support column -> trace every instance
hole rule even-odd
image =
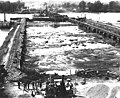
[[[117,41],[120,45],[120,38],[117,38]]]
[[[108,38],[108,35],[105,31],[103,35],[105,38]]]
[[[95,28],[92,29],[93,33],[97,33]]]
[[[111,39],[111,34],[109,34],[108,37],[109,38]]]
[[[113,36],[113,40],[116,41],[117,41],[117,37],[115,36]]]

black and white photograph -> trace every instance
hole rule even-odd
[[[120,0],[0,0],[0,98],[120,98]]]

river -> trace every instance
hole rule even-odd
[[[59,13],[63,15],[68,15],[70,17],[82,17],[86,16],[88,19],[92,19],[98,21],[109,22],[114,24],[118,24],[117,21],[120,20],[120,13],[80,13],[71,12],[67,13]],[[10,21],[10,18],[23,17],[32,18],[33,14],[6,14],[6,17],[7,21]],[[4,20],[4,16],[1,12],[0,14],[0,21],[3,21]]]
[[[120,20],[120,13],[62,13],[62,15],[68,15],[70,17],[85,17],[85,15],[87,19],[92,19],[96,21],[109,22],[115,24],[113,25],[118,25],[120,24],[116,21]]]

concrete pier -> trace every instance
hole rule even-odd
[[[21,46],[23,46],[23,42],[25,34],[26,30],[25,32],[26,24],[26,19],[21,19],[21,20],[20,24],[15,24],[10,30],[7,37],[6,38],[3,44],[0,49],[1,50],[3,51],[0,51],[1,57],[1,58],[0,64],[3,65],[1,64],[5,65],[5,68],[9,71],[14,64],[16,64],[16,67],[20,67],[20,62],[22,49]]]
[[[89,19],[84,19],[86,20],[80,19],[81,20],[73,19],[69,18],[69,21],[78,25],[80,29],[84,30],[88,32],[91,32],[96,33],[103,36],[104,37],[111,39],[119,43],[120,41],[120,27],[115,26],[109,23],[104,23],[97,21],[96,21]]]

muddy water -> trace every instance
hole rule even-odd
[[[75,70],[85,68],[95,68],[93,69],[104,68],[109,69],[114,67],[115,68],[119,66],[120,52],[119,54],[120,49],[118,49],[109,44],[106,43],[103,38],[95,34],[91,33],[87,33],[79,29],[78,26],[67,26],[53,27],[53,24],[55,23],[49,22],[35,22],[34,24],[32,23],[28,23],[27,34],[27,40],[28,38],[27,47],[27,55],[31,56],[29,57],[31,58],[26,58],[26,61],[30,61],[32,60],[34,65],[37,65],[33,68],[39,69],[43,69],[49,72],[51,72],[53,73],[57,71],[60,74],[70,74],[75,73]],[[69,23],[60,23],[63,24],[71,24]]]

